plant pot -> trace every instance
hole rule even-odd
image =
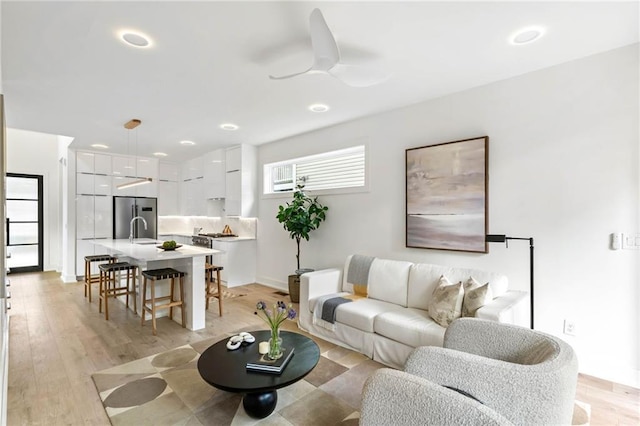
[[[294,275],[288,275],[288,285],[290,298],[292,303],[299,303],[300,283],[300,275],[308,272],[312,272],[315,270],[313,269],[304,268],[296,270]]]
[[[299,303],[300,281],[300,276],[296,274],[288,275],[288,285],[290,298],[292,303]]]

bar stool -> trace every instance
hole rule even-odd
[[[97,275],[91,275],[91,268],[93,262],[103,262],[114,263],[117,258],[108,254],[101,254],[99,255],[89,255],[84,257],[85,261],[84,276],[84,296],[87,297],[87,294],[90,304],[92,301],[92,284],[99,283],[100,278],[98,273]]]
[[[143,278],[141,323],[143,327],[146,320],[146,312],[151,312],[153,335],[157,335],[156,318],[156,310],[159,309],[169,308],[169,318],[173,320],[173,307],[181,307],[182,323],[182,327],[186,328],[186,316],[184,302],[184,277],[186,273],[170,268],[161,268],[163,269],[147,270],[142,272]],[[170,288],[170,295],[156,298],[155,295],[155,284],[157,280],[164,280],[171,279]],[[174,286],[175,282],[175,278],[179,278],[179,293],[180,300],[175,300]],[[147,279],[151,280],[150,291],[150,299],[146,299],[147,289]],[[169,301],[163,304],[156,304],[158,301]]]
[[[206,308],[208,311],[209,307],[210,298],[215,297],[218,299],[219,309],[219,314],[221,317],[223,313],[222,306],[222,297],[221,282],[220,273],[223,269],[223,267],[205,263],[205,276],[206,284],[205,288]],[[216,272],[217,293],[213,291],[213,272]]]
[[[136,274],[137,266],[126,262],[118,262],[114,263],[104,264],[99,265],[100,273],[99,281],[100,283],[100,297],[99,312],[102,313],[102,303],[104,300],[105,312],[105,319],[109,321],[109,316],[108,301],[109,297],[126,296],[126,306],[129,307],[129,294],[133,294],[134,312],[137,313],[136,290]],[[116,282],[121,280],[121,274],[124,270],[127,274],[126,279],[126,285],[120,285]]]

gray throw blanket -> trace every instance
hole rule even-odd
[[[368,279],[371,265],[375,259],[374,257],[359,255],[353,255],[349,263],[347,276],[345,281],[352,286],[352,289],[346,289],[346,291],[351,291],[355,294],[363,296],[366,296],[368,292]]]
[[[335,297],[327,300],[323,303],[321,316],[322,320],[332,323],[335,323],[336,313],[336,308],[340,305],[346,303],[352,302],[352,300],[341,297]]]
[[[339,305],[353,301],[353,300],[345,298],[334,293],[318,297],[314,311],[313,323],[333,331],[335,328],[336,310]]]

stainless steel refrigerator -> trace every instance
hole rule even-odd
[[[157,198],[113,196],[113,239],[125,239],[129,238],[131,221],[134,217],[139,216],[145,219],[147,226],[146,231],[142,220],[135,220],[133,223],[133,238],[146,238],[157,239]]]

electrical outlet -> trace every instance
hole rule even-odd
[[[575,322],[570,320],[565,319],[564,322],[564,334],[575,336],[577,335],[577,327]]]

